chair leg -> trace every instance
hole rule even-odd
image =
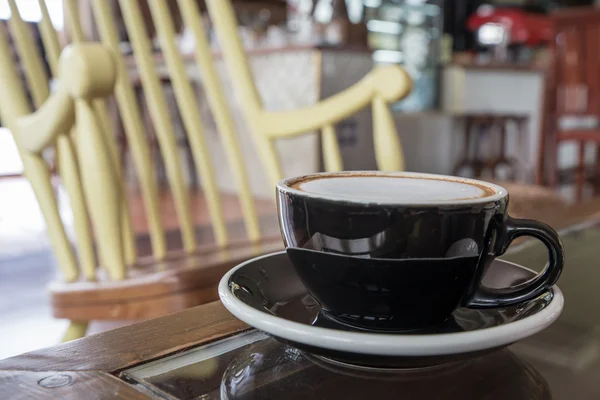
[[[79,322],[71,321],[69,326],[66,331],[62,339],[62,342],[66,342],[84,337],[87,331],[89,323],[87,322]]]
[[[576,201],[579,202],[583,199],[583,190],[585,182],[585,142],[581,141],[583,142],[579,142],[579,155],[577,171],[576,186]]]
[[[487,121],[488,120],[478,120],[476,126],[473,146],[475,150],[474,156],[475,170],[475,178],[478,179],[482,178],[484,171],[489,168],[489,163],[488,165],[489,158],[486,154],[486,150],[490,150],[491,128]],[[492,179],[494,178],[494,174],[492,172]]]
[[[556,138],[552,138],[550,144],[549,154],[551,155],[551,159],[547,161],[549,161],[549,183],[548,181],[550,187],[556,189],[558,185],[558,177],[559,173],[558,168],[558,147],[559,143]]]
[[[600,195],[600,143],[596,144],[596,149],[595,168],[592,175],[593,189],[594,196],[596,196]]]
[[[469,152],[470,154],[471,132],[471,118],[467,116],[464,120],[464,140],[465,138],[463,153],[460,157],[453,170],[453,175],[458,176],[460,170],[466,166],[470,166],[470,159]]]
[[[539,135],[540,135],[538,147],[536,176],[535,177],[537,185],[544,185],[546,182],[546,176],[545,176],[547,157],[547,132],[543,129],[541,129]],[[553,159],[549,161],[553,163],[557,161]],[[550,180],[553,181],[555,177],[551,177]],[[552,157],[555,157],[555,154],[552,154]],[[554,138],[549,140],[555,140]]]

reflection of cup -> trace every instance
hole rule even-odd
[[[457,307],[499,307],[524,302],[540,294],[556,282],[563,266],[562,248],[555,230],[540,222],[514,219],[507,215],[508,195],[505,189],[489,183],[459,178],[424,174],[373,172],[343,172],[330,174],[317,174],[284,180],[277,187],[280,226],[289,257],[307,289],[313,295],[327,315],[343,323],[368,329],[391,330],[418,329],[442,323]],[[548,246],[550,265],[532,281],[508,288],[489,288],[481,284],[482,275],[491,261],[503,253],[513,239],[525,235],[534,236]]]
[[[220,382],[220,399],[276,399],[283,398],[287,400],[340,398],[349,400],[371,398],[378,399],[393,398],[446,400],[459,398],[466,400],[495,399],[528,400],[534,399],[549,400],[551,396],[547,382],[538,372],[506,350],[496,352],[467,361],[422,368],[376,368],[345,364],[318,357],[281,344],[272,338],[252,343],[232,359]],[[402,393],[396,397],[389,394]]]

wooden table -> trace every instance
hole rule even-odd
[[[220,368],[213,368],[211,378],[199,383],[196,375],[199,364],[193,355],[225,343],[243,342],[250,335],[261,335],[229,314],[218,301],[181,312],[0,361],[0,399],[180,399],[187,398],[218,399],[221,379],[236,358],[221,359]],[[395,391],[385,390],[392,398],[427,399],[518,399],[591,400],[600,399],[600,342],[598,337],[600,293],[597,289],[600,272],[600,259],[597,247],[600,242],[600,223],[587,223],[569,228],[562,235],[567,257],[566,268],[560,283],[566,298],[566,308],[559,320],[544,332],[503,350],[461,364],[449,366],[443,374],[417,386],[412,378],[394,381]],[[312,379],[313,386],[307,385],[293,389],[285,399],[304,398],[382,398],[380,393],[347,390],[358,378],[339,377],[314,366],[300,371],[293,371],[281,380],[289,385],[297,380]],[[533,243],[524,243],[507,258],[533,267],[545,259],[545,249]],[[162,381],[174,379],[174,384],[153,389],[152,382],[142,384],[131,376],[159,376],[149,369],[174,363],[180,368],[162,368]],[[262,336],[249,346],[262,343],[285,350],[300,357],[309,356]],[[326,397],[310,396],[312,391],[325,388],[330,389]],[[185,376],[171,376],[163,371],[188,371]],[[244,398],[282,398],[277,396],[252,395]],[[201,391],[205,383],[211,385],[205,394]],[[238,365],[244,353],[236,353]],[[271,380],[266,385],[277,385],[279,380]],[[284,360],[276,368],[291,364]]]
[[[153,398],[140,392],[118,377],[120,372],[130,367],[193,347],[203,345],[248,329],[249,327],[229,314],[218,301],[206,305],[190,309],[164,317],[147,321],[40,350],[0,361],[0,399],[71,399],[88,399],[95,398],[118,399],[144,399]]]

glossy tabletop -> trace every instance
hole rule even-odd
[[[598,334],[600,293],[600,223],[588,222],[566,229],[561,235],[566,251],[567,263],[559,284],[565,296],[565,309],[557,322],[543,332],[500,351],[467,361],[424,369],[380,370],[343,365],[319,358],[282,344],[236,320],[217,302],[161,318],[0,361],[0,398],[133,398],[156,399],[359,399],[368,398],[429,399],[600,399],[600,343]],[[545,248],[533,240],[514,247],[504,258],[534,268],[542,269],[546,259]]]

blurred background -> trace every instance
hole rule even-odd
[[[395,0],[234,0],[235,29],[214,17],[222,15],[217,3],[208,9],[203,1],[103,1],[104,7],[94,0],[0,0],[0,29],[7,46],[3,55],[18,77],[13,86],[0,87],[0,172],[0,358],[57,343],[67,328],[74,338],[217,299],[213,296],[170,304],[159,312],[148,308],[129,309],[105,282],[117,279],[102,273],[73,274],[56,255],[72,251],[83,259],[79,234],[86,230],[93,261],[96,246],[102,251],[104,236],[83,228],[100,225],[89,191],[102,195],[115,188],[106,186],[95,192],[86,172],[96,170],[89,154],[78,153],[72,164],[59,162],[58,139],[33,152],[15,137],[45,132],[45,114],[21,132],[23,118],[38,111],[62,87],[56,64],[59,51],[69,43],[104,42],[118,54],[119,76],[115,97],[111,94],[95,114],[114,147],[113,160],[129,211],[130,229],[139,252],[126,263],[131,270],[118,278],[129,282],[152,266],[152,272],[191,269],[208,253],[197,249],[212,245],[221,251],[210,260],[230,260],[227,266],[257,253],[231,258],[222,251],[237,248],[218,236],[217,208],[231,237],[257,244],[252,225],[279,242],[273,195],[273,176],[290,176],[331,169],[343,161],[343,170],[381,169],[380,148],[374,145],[374,121],[389,120],[374,115],[376,96],[365,100],[361,110],[349,112],[300,136],[280,118],[282,140],[272,141],[280,171],[272,165],[257,132],[264,125],[248,108],[250,92],[243,86],[246,65],[262,111],[273,114],[321,106],[327,98],[352,93],[338,104],[349,103],[365,74],[387,65],[402,66],[414,83],[409,96],[387,103],[392,123],[387,137],[398,151],[390,157],[398,169],[478,178],[500,183],[510,190],[512,215],[543,220],[560,229],[595,221],[600,215],[599,183],[600,161],[600,12],[591,0],[551,1]],[[110,297],[110,306],[90,326],[83,310],[74,316],[68,313],[78,292],[84,299],[88,289]],[[158,251],[143,185],[156,185],[157,211],[170,257]],[[52,187],[53,200],[32,191],[29,156],[43,163]],[[30,109],[12,116],[6,109],[17,87],[21,87]],[[226,139],[223,121],[215,111],[215,87],[224,100],[216,109],[227,109],[234,135]],[[197,52],[200,33],[207,39],[216,78],[202,65],[208,54]],[[571,280],[573,292],[588,280],[592,292],[594,276],[583,270]],[[56,211],[62,225],[47,233],[49,212],[41,213],[44,204]],[[242,44],[246,58],[230,58],[233,40],[224,40],[226,32]],[[79,163],[83,178],[70,186],[63,175]],[[71,146],[84,139],[77,114],[72,124]],[[202,172],[202,154],[209,154],[213,189]],[[187,19],[180,4],[193,4],[198,13]],[[572,324],[587,320],[573,304]],[[83,192],[90,216],[73,199]],[[196,235],[197,248],[181,233],[187,228]],[[133,127],[143,134],[139,142],[132,141]],[[579,304],[596,304],[599,299],[581,298]],[[242,195],[247,188],[254,215]],[[232,159],[242,160],[242,178]],[[147,165],[138,161],[136,154],[147,154]],[[201,122],[202,132],[193,129],[196,117]],[[63,231],[71,245],[60,246]],[[183,263],[184,257],[198,257],[191,265]],[[139,178],[150,170],[150,182]],[[11,67],[0,71],[7,80]],[[585,249],[594,249],[591,235]]]

